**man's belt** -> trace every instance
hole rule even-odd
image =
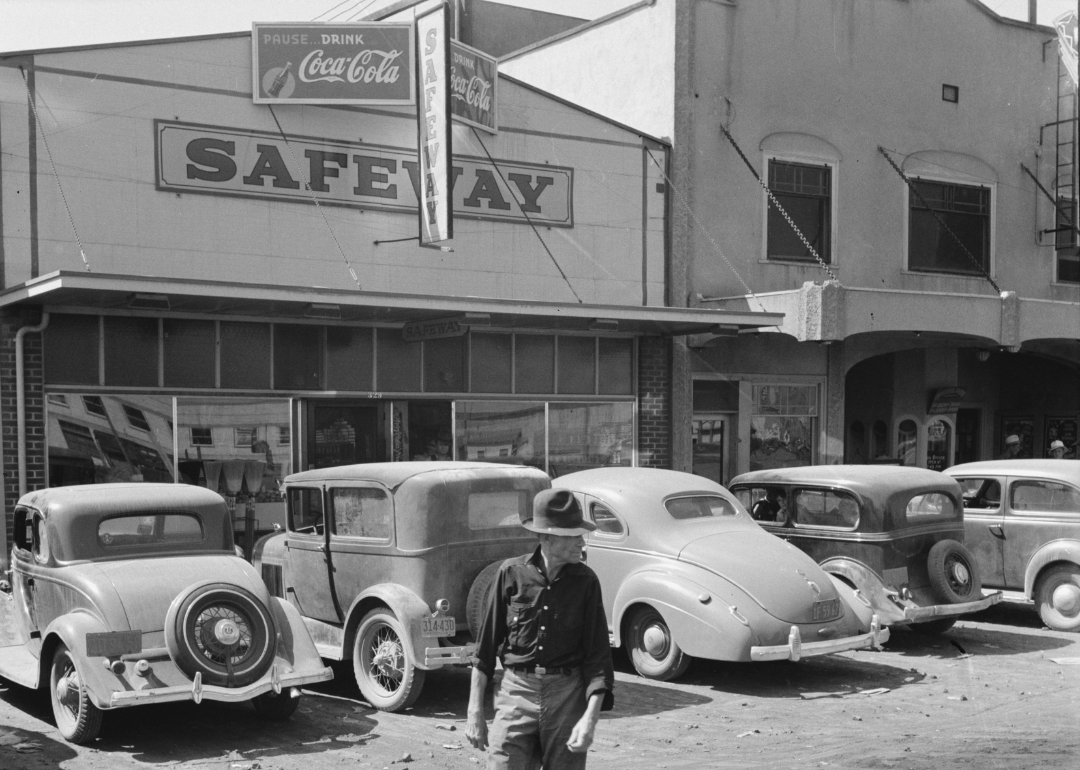
[[[517,673],[534,674],[542,676],[545,675],[572,675],[577,673],[577,669],[560,667],[549,667],[537,666],[533,664],[523,664],[519,665],[511,665],[506,668]]]

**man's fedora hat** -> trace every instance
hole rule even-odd
[[[596,529],[596,525],[584,519],[581,507],[572,492],[562,489],[549,489],[539,492],[534,498],[532,518],[524,520],[522,524],[525,528],[536,533],[563,536],[572,536],[583,535]]]

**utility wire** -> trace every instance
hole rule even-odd
[[[350,2],[352,0],[342,0],[342,1],[333,6],[325,11],[322,12],[312,19],[312,21],[317,21],[320,17],[325,15]]]
[[[721,122],[720,129],[766,193],[771,202],[777,209],[823,270],[829,275],[831,279],[839,283],[839,280],[828,265],[817,252],[784,208],[779,202],[772,191],[758,173],[727,128]]]
[[[362,290],[357,274],[347,257],[317,197],[312,189],[309,181],[304,185],[321,216],[350,274],[358,289]],[[271,114],[296,168],[301,167],[294,150],[277,117],[272,104],[267,104]]]
[[[35,122],[41,134],[43,140],[66,213],[80,250],[80,255],[85,266],[87,272],[92,272],[86,255],[84,247],[74,222],[72,214],[62,186],[56,164],[52,155],[45,131],[40,119],[33,94],[29,87],[28,76],[24,68],[20,65],[19,69],[23,77],[29,103],[35,118]]]
[[[522,205],[519,203],[519,209],[524,216],[549,257],[558,270],[571,292],[580,304],[584,302],[574,289],[566,274],[555,258],[545,242],[539,233],[535,225]],[[474,127],[470,127],[473,133],[488,159],[495,169],[506,188],[512,192],[512,188],[504,177],[501,170],[492,157],[481,138]]]
[[[970,252],[965,244],[959,237],[948,225],[935,209],[930,205],[919,191],[914,183],[900,168],[890,156],[883,146],[878,145],[878,150],[896,172],[904,181],[912,193],[922,205],[927,209],[937,222],[953,239],[982,275],[1000,295],[1001,289],[985,269],[980,261]]]

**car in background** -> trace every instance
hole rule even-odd
[[[951,628],[959,615],[982,610],[1001,600],[1000,593],[984,597],[981,590],[981,573],[976,559],[964,544],[965,532],[960,487],[949,476],[925,469],[884,465],[827,465],[764,470],[738,475],[728,486],[764,529],[804,551],[823,569],[852,586],[869,601],[884,623],[927,633],[941,633]]]
[[[551,484],[548,475],[533,467],[473,462],[419,461],[363,464],[312,470],[289,475],[282,483],[287,505],[287,531],[266,537],[256,544],[254,561],[272,595],[285,598],[301,613],[322,657],[335,661],[350,660],[360,692],[377,710],[398,711],[412,705],[421,692],[427,671],[447,665],[468,663],[474,649],[471,633],[478,628],[486,597],[501,562],[535,549],[536,537],[520,525],[531,513],[534,495]]]
[[[651,679],[670,680],[684,673],[692,657],[729,661],[793,660],[847,650],[879,647],[890,635],[866,601],[842,581],[828,575],[800,551],[763,532],[733,495],[717,483],[692,474],[649,468],[601,468],[572,473],[555,479],[552,486],[572,490],[597,529],[587,537],[587,562],[600,579],[613,647],[624,645],[638,674]]]
[[[323,665],[296,609],[268,594],[257,571],[234,552],[232,521],[224,498],[208,489],[179,484],[130,483],[59,487],[24,494],[15,508],[13,547],[0,584],[0,675],[24,687],[48,689],[57,726],[66,741],[88,744],[99,732],[104,712],[137,705],[181,700],[250,701],[262,717],[284,720],[296,711],[302,685],[332,679],[332,671]]]
[[[1080,631],[1080,461],[1059,459],[1010,459],[967,463],[951,467],[945,472],[958,481],[962,488],[967,542],[981,567],[985,584],[1005,590],[1007,598],[1033,602],[1044,623],[1055,630]]]

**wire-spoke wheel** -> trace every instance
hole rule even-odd
[[[981,580],[974,557],[964,545],[955,540],[943,540],[936,543],[931,549],[928,555],[928,575],[932,592],[939,601],[946,604],[953,604],[974,601],[981,597]]]
[[[94,740],[100,731],[103,717],[102,711],[91,702],[83,684],[73,657],[67,647],[60,643],[53,655],[50,678],[50,693],[53,712],[59,731],[67,741],[77,744],[85,744]]]
[[[422,688],[426,672],[417,668],[403,640],[404,632],[400,622],[391,611],[380,608],[368,612],[362,620],[356,634],[353,658],[355,676],[359,688],[364,697],[377,709],[392,712],[406,708],[415,702]]]

